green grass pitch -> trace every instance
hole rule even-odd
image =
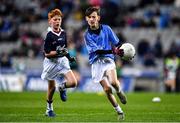
[[[58,93],[55,93],[54,98],[54,110],[56,114],[56,118],[49,118],[44,116],[45,111],[46,107],[46,92],[30,92],[16,93],[0,92],[0,122],[118,122],[116,114],[109,102],[107,100],[105,95],[103,94],[88,93],[74,92],[68,93],[68,102],[62,102],[59,97]],[[128,103],[125,105],[120,104],[125,113],[126,116],[124,121],[127,122],[180,122],[180,94],[172,94],[150,93],[128,93],[127,95],[128,99]],[[154,103],[151,101],[154,96],[159,96],[162,101],[158,103]]]

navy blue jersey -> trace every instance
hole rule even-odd
[[[44,49],[45,53],[50,53],[52,51],[56,51],[56,48],[59,46],[63,47],[64,45],[66,49],[67,47],[67,39],[65,31],[61,29],[61,32],[57,33],[56,33],[51,30],[48,31],[50,32],[48,32],[44,41]]]
[[[95,32],[91,32],[93,31],[89,29],[85,32],[84,36],[84,40],[89,54],[89,63],[91,64],[95,61],[100,57],[99,55],[95,53],[95,51],[100,50],[112,50],[112,45],[116,46],[116,44],[117,46],[120,42],[118,38],[111,28],[107,25],[104,25],[102,24],[99,31],[98,30]],[[104,57],[108,57],[112,59],[114,59],[114,55],[112,54],[106,54],[102,56]]]

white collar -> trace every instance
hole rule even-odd
[[[60,32],[58,33],[54,32],[51,27],[48,27],[47,31],[50,32],[50,31],[54,34],[58,36],[60,36],[61,32],[65,31],[61,28],[60,27]]]

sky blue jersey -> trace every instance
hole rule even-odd
[[[112,59],[114,59],[114,55],[112,54],[105,54],[101,55],[101,56],[95,53],[96,50],[110,50],[112,49],[112,45],[116,45],[119,44],[119,40],[115,33],[113,31],[108,25],[104,25],[102,24],[100,29],[101,29],[99,34],[91,33],[89,29],[88,28],[84,34],[84,39],[87,49],[89,56],[89,63],[91,64],[95,61],[100,57],[108,57]]]

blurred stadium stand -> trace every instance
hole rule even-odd
[[[83,40],[83,32],[85,31],[86,23],[84,19],[84,12],[87,7],[93,5],[101,6],[101,23],[107,24],[111,26],[118,36],[121,41],[132,43],[136,48],[137,54],[134,60],[130,62],[126,62],[122,61],[117,58],[117,64],[121,64],[118,69],[119,78],[122,79],[123,89],[128,92],[131,91],[164,91],[164,61],[168,56],[169,52],[173,52],[178,59],[180,55],[180,0],[132,0],[107,0],[22,0],[1,0],[0,3],[0,68],[0,90],[7,90],[8,84],[21,84],[20,90],[46,90],[46,83],[39,78],[42,70],[43,54],[43,41],[48,27],[47,18],[47,13],[54,8],[59,8],[64,14],[63,27],[66,31],[68,35],[69,48],[71,54],[77,56],[77,65],[73,66],[74,71],[80,73],[80,83],[78,89],[81,91],[98,91],[101,89],[89,83],[91,82],[90,75],[90,68],[88,64],[88,57]],[[13,77],[11,76],[14,75],[16,79],[8,79]],[[24,76],[19,77],[19,74]]]

